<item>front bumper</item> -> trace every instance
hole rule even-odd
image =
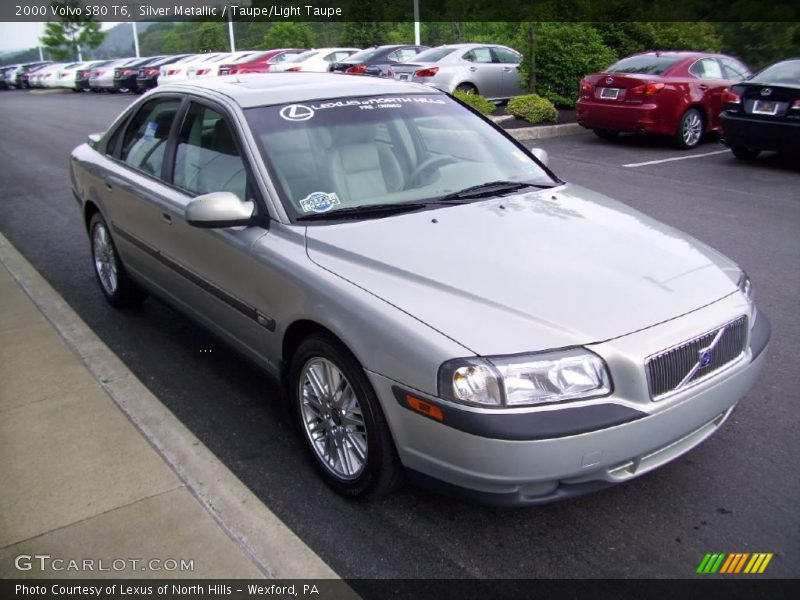
[[[576,105],[576,120],[582,126],[591,129],[605,129],[617,131],[671,135],[675,133],[676,125],[667,121],[658,105],[650,103],[646,104],[614,104],[580,98]]]
[[[724,133],[723,143],[730,147],[743,147],[755,149],[791,153],[800,153],[800,119],[796,122],[781,121],[777,122],[732,115],[727,112],[722,112],[720,119]]]
[[[639,415],[617,425],[577,433],[565,428],[564,435],[547,438],[521,439],[517,436],[491,437],[449,426],[410,410],[400,403],[396,393],[397,383],[378,374],[368,372],[389,422],[402,463],[418,483],[485,504],[509,506],[537,505],[577,496],[637,477],[667,463],[693,448],[709,437],[724,423],[738,402],[752,387],[763,365],[770,329],[767,319],[759,313],[751,330],[750,345],[743,359],[706,381],[675,395],[668,401],[650,402]],[[618,409],[625,400],[616,401],[617,392],[613,396],[584,404]],[[434,404],[436,399],[411,391],[417,396]],[[562,412],[565,406],[549,412]]]

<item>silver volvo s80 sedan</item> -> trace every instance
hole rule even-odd
[[[100,290],[115,307],[133,306],[152,294],[184,311],[284,383],[294,418],[321,476],[337,491],[351,497],[375,497],[395,487],[401,476],[482,502],[504,505],[538,504],[573,496],[642,475],[685,453],[717,430],[752,386],[764,362],[771,326],[754,304],[751,281],[736,264],[704,244],[606,196],[562,181],[546,167],[545,153],[528,150],[490,122],[446,94],[422,85],[331,74],[296,73],[226,77],[160,86],[133,104],[102,134],[94,134],[71,154],[72,187],[85,221]]]

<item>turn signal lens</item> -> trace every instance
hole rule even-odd
[[[346,69],[345,73],[352,74],[360,74],[364,73],[366,69],[366,65],[364,64],[358,64],[360,65],[355,65],[350,67]]]
[[[441,408],[435,405],[410,395],[406,395],[406,400],[409,406],[414,410],[439,421],[443,421],[444,417]]]
[[[414,72],[414,77],[418,77],[422,78],[435,76],[438,72],[439,68],[437,67],[431,67]]]

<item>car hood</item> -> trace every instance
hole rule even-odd
[[[575,185],[378,219],[307,228],[307,250],[311,261],[379,297],[480,355],[519,353],[605,341],[664,322],[719,300],[737,290],[738,266],[713,249],[610,198]]]

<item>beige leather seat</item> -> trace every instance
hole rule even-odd
[[[372,124],[341,125],[333,131],[330,161],[330,172],[335,189],[343,203],[355,205],[365,202],[378,201],[383,196],[403,189],[404,179],[401,167],[396,157],[388,146],[375,140],[376,126]]]

